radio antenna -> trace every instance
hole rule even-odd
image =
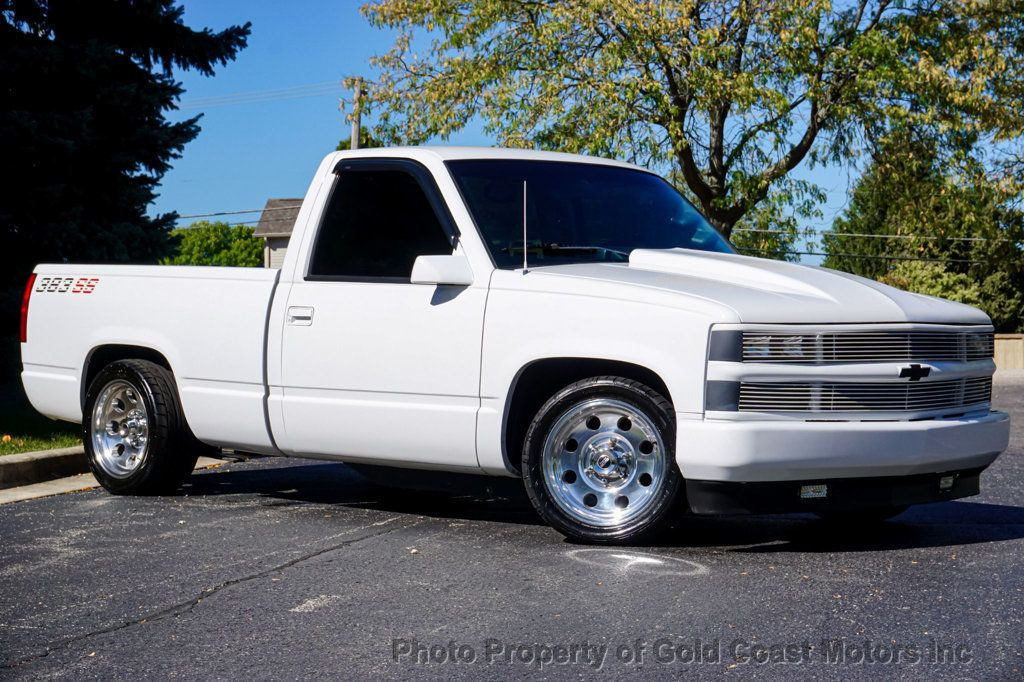
[[[528,271],[528,263],[527,256],[528,252],[527,231],[527,182],[524,178],[523,185],[523,214],[522,218],[523,234],[523,274],[525,275]]]

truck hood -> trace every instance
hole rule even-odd
[[[861,277],[825,268],[745,256],[683,249],[654,250],[638,249],[630,253],[629,264],[581,264],[544,267],[535,271],[599,280],[667,291],[723,306],[735,315],[741,323],[890,323],[991,324],[990,318],[983,312],[970,306],[933,297],[910,293]]]

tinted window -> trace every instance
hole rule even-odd
[[[498,267],[511,268],[522,266],[523,182],[527,183],[527,219],[528,257],[531,265],[602,261],[617,262],[627,261],[629,252],[638,248],[683,248],[732,253],[731,247],[691,204],[663,179],[650,173],[626,168],[585,163],[494,160],[449,161],[449,168]]]
[[[416,256],[452,254],[452,246],[418,181],[410,173],[400,170],[346,170],[339,174],[315,243],[309,274],[315,276],[389,278],[409,280]]]

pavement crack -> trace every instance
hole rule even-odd
[[[135,619],[93,630],[55,642],[46,644],[43,651],[20,659],[13,662],[0,664],[0,670],[17,668],[47,657],[54,650],[65,648],[93,637],[114,633],[140,625],[159,621],[171,617],[175,617],[189,613],[204,600],[227,588],[264,577],[273,573],[286,570],[297,565],[335,551],[409,527],[404,525],[391,527],[339,542],[329,546],[307,553],[271,567],[251,574],[223,581],[204,590],[196,596]],[[404,517],[392,517],[361,528],[382,526]]]

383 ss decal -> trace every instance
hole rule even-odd
[[[95,277],[42,277],[37,282],[34,291],[37,293],[65,293],[69,292],[75,294],[91,294],[99,282],[99,278]]]

